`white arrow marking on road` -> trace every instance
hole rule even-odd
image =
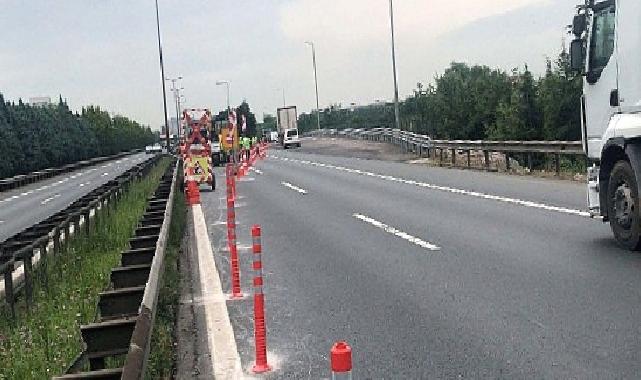
[[[436,251],[440,250],[440,247],[416,237],[415,237],[383,223],[367,216],[360,214],[356,213],[352,215],[358,219],[362,221],[370,224],[400,238],[410,242],[421,247],[432,251]]]
[[[44,205],[49,202],[56,198],[60,197],[60,194],[57,194],[52,197],[47,198],[41,202],[41,205]]]
[[[406,180],[401,178],[348,168],[329,164],[325,164],[314,162],[309,162],[308,165],[328,168],[351,173],[373,177],[389,181],[402,183],[415,186],[457,194],[465,195],[484,199],[491,200],[518,205],[526,207],[535,208],[567,214],[585,217],[591,217],[590,213],[586,211],[556,206],[535,202],[493,195],[472,191],[437,185],[410,180]],[[304,161],[285,158],[275,157],[282,160],[306,164]]]
[[[307,194],[307,191],[303,189],[291,184],[287,182],[281,182],[282,185],[289,188],[302,194]]]

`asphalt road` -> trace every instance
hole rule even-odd
[[[9,191],[0,193],[0,241],[3,241],[26,228],[45,219],[66,207],[85,194],[114,178],[125,171],[150,157],[142,153],[112,160],[71,172],[63,174]]]
[[[354,347],[354,379],[490,378],[529,379],[605,379],[638,378],[641,374],[641,275],[641,255],[618,249],[607,225],[584,216],[584,186],[576,183],[478,172],[422,167],[399,163],[322,156],[296,151],[271,150],[270,158],[257,164],[260,174],[255,172],[238,185],[237,211],[243,291],[251,292],[250,224],[262,224],[269,358],[275,369],[267,378],[317,379],[330,377],[328,353],[334,341],[345,339]],[[229,262],[224,247],[224,185],[218,191],[201,194],[216,259],[225,290],[229,291]],[[227,302],[244,369],[251,367],[253,359],[252,303],[250,299]]]

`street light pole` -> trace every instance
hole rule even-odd
[[[315,46],[313,42],[307,41],[306,44],[310,45],[312,49],[313,66],[314,72],[315,85],[316,99],[317,122],[317,128],[320,133],[320,121],[319,100],[318,89],[317,70],[316,65]]]
[[[230,81],[226,80],[216,81],[216,85],[226,85],[227,93],[227,106],[228,114],[229,114],[231,110],[230,107]]]
[[[166,139],[166,143],[167,151],[170,152],[170,137],[167,114],[166,95],[164,68],[162,51],[161,38],[160,32],[159,19],[158,0],[155,0],[155,6],[157,26],[157,31],[159,54],[159,58],[161,73],[161,78],[163,98],[164,119],[165,123]]]
[[[394,78],[394,96],[395,118],[395,122],[396,128],[400,130],[400,115],[398,95],[397,71],[396,66],[395,47],[394,28],[393,5],[393,0],[389,0],[390,8],[390,21],[391,29],[392,51],[393,74]]]

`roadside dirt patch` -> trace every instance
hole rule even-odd
[[[333,156],[356,158],[369,160],[371,159],[402,162],[417,158],[414,154],[401,153],[399,148],[390,144],[386,143],[356,140],[337,138],[327,138],[325,139],[312,138],[303,140],[301,148],[296,150],[306,153]]]

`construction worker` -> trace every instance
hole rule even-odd
[[[246,136],[242,138],[242,145],[246,156],[246,160],[249,160],[251,144],[249,137],[246,137]]]

